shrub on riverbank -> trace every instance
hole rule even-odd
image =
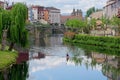
[[[71,31],[64,33],[64,35],[66,38],[73,39],[75,35],[75,33],[73,32],[69,32]]]
[[[10,66],[11,64],[16,62],[17,52],[13,51],[0,51],[0,70],[5,68],[6,67]]]
[[[73,43],[72,45],[74,45],[84,49],[85,50],[96,52],[105,54],[112,55],[120,56],[120,55],[119,52],[120,54],[120,49],[114,48],[110,48],[97,46],[88,45],[82,44]]]
[[[82,34],[78,34],[74,36],[76,37],[74,39],[70,39],[66,37],[65,36],[64,41],[75,43],[84,44],[98,46],[110,48],[120,48],[120,37],[109,37],[101,36],[97,36],[83,35],[84,34],[80,35]]]

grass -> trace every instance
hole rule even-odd
[[[5,50],[7,51],[0,51],[0,70],[1,70],[11,65],[11,64],[16,62],[16,58],[18,55],[16,51],[9,51]],[[7,46],[6,49],[8,48]],[[0,46],[1,48],[1,44]]]

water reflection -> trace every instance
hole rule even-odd
[[[109,50],[107,53],[107,49],[105,50],[104,48],[100,48],[100,46],[99,48],[94,46],[90,46],[86,45],[87,46],[83,45],[85,46],[80,46],[79,45],[80,49],[84,49],[85,54],[84,55],[86,56],[86,60],[85,58],[80,58],[81,56],[79,52],[79,48],[78,50],[72,50],[74,54],[75,53],[76,53],[72,59],[76,65],[81,65],[81,63],[84,63],[86,67],[86,68],[91,67],[92,69],[96,69],[95,68],[103,72],[101,73],[107,77],[107,80],[120,80],[120,58],[119,53],[111,53],[114,52],[119,52],[119,50],[112,51],[110,54]],[[103,49],[103,51],[101,51],[103,53],[100,53],[100,50],[101,49]],[[98,51],[99,52],[94,52],[94,51]]]
[[[69,59],[69,54],[67,52],[66,57],[66,61],[70,60]]]
[[[17,60],[16,64],[15,64],[8,69],[4,70],[0,72],[0,80],[97,80],[120,80],[120,61],[119,50],[109,49],[103,47],[99,47],[83,45],[63,45],[61,36],[57,37],[58,36],[53,36],[49,38],[47,37],[43,39],[45,44],[44,46],[38,45],[41,41],[38,40],[33,46],[30,51],[29,54],[23,54],[25,53],[19,54]]]
[[[28,76],[28,64],[29,63],[25,62],[21,64],[15,64],[11,67],[8,69],[6,69],[0,72],[0,80],[26,80],[26,79]]]

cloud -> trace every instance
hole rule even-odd
[[[61,9],[61,13],[71,13],[72,9],[74,8],[78,9],[82,9],[83,12],[85,12],[91,7],[95,6],[97,8],[103,8],[101,7],[105,6],[107,0],[63,0],[65,1],[61,0],[8,0],[12,2],[12,1],[17,2],[26,2],[28,4],[35,4],[33,5],[37,4],[35,5],[49,6],[53,6],[57,8]]]
[[[61,58],[55,57],[56,58],[46,57],[46,59],[36,60],[34,60],[30,61],[30,63],[29,67],[31,71],[30,72],[30,73],[34,73],[34,72],[43,70],[53,68],[58,66],[64,63],[66,60],[65,58]]]

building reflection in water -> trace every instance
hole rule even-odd
[[[29,54],[27,53],[20,53],[17,59],[16,60],[16,64],[12,64],[14,65],[9,68],[1,71],[0,74],[0,80],[26,80],[29,75],[28,72],[29,64],[29,60],[28,62],[29,58]],[[32,54],[31,58],[34,59],[46,58],[45,57],[45,55],[39,52],[40,53],[34,54]]]
[[[109,80],[120,80],[120,56],[111,54],[104,54],[107,52],[103,53],[98,51],[100,50],[91,51],[90,52],[91,48],[94,49],[96,49],[96,48],[90,47],[90,50],[85,47],[85,49],[83,48],[74,47],[74,46],[72,47],[70,46],[69,45],[68,50],[70,54],[66,54],[65,52],[64,56],[65,57],[60,59],[59,60],[60,56],[57,56],[58,62],[59,62],[63,63],[63,60],[67,62],[74,62],[74,63],[77,67],[78,65],[85,64],[87,68],[89,67],[93,68],[97,68],[97,65],[101,66],[100,67],[101,72],[102,70],[103,75],[105,75],[108,79]],[[12,66],[8,69],[6,69],[0,72],[0,80],[27,80],[27,79],[29,76],[29,70],[28,72],[29,66],[29,61],[27,60],[36,59],[42,61],[44,64],[44,60],[46,59],[51,59],[51,57],[46,56],[43,52],[37,51],[35,52],[34,50],[32,53],[32,51],[28,54],[24,53],[20,53],[17,59],[16,64],[12,64],[14,65]],[[59,41],[59,39],[53,38],[52,38],[45,39],[45,44],[46,42],[47,44],[47,46],[55,46],[55,44],[62,45],[62,42]],[[37,40],[39,41],[34,41],[36,42],[35,45],[38,46],[42,46],[38,43],[44,41],[44,40],[41,41]],[[103,51],[105,49],[99,48],[98,49],[102,49],[99,51]],[[49,63],[51,66],[52,62],[51,64],[52,61]],[[52,56],[52,60],[54,58],[54,56]],[[71,55],[72,52],[72,57]],[[47,67],[49,66],[48,64]],[[57,53],[56,51],[55,53]],[[112,51],[111,53],[113,53]],[[48,61],[50,60],[46,60]],[[54,61],[56,61],[55,59]],[[58,64],[60,63],[56,63]],[[43,43],[44,45],[44,42]],[[36,69],[36,66],[35,67]]]
[[[93,52],[86,51],[85,53],[84,57],[86,56],[87,58],[87,61],[86,58],[83,58],[82,58],[81,54],[77,52],[72,52],[74,53],[78,53],[76,54],[75,55],[71,60],[75,62],[74,63],[77,65],[79,65],[83,64],[84,61],[85,63],[86,67],[91,66],[93,68],[97,68],[98,66],[96,65],[100,65],[101,67],[101,68],[103,75],[105,75],[107,78],[107,80],[120,80],[120,56],[113,55],[109,55],[104,53]],[[90,53],[88,54],[86,54],[88,52]],[[76,51],[78,50],[73,50]],[[86,60],[86,63],[85,61]]]

